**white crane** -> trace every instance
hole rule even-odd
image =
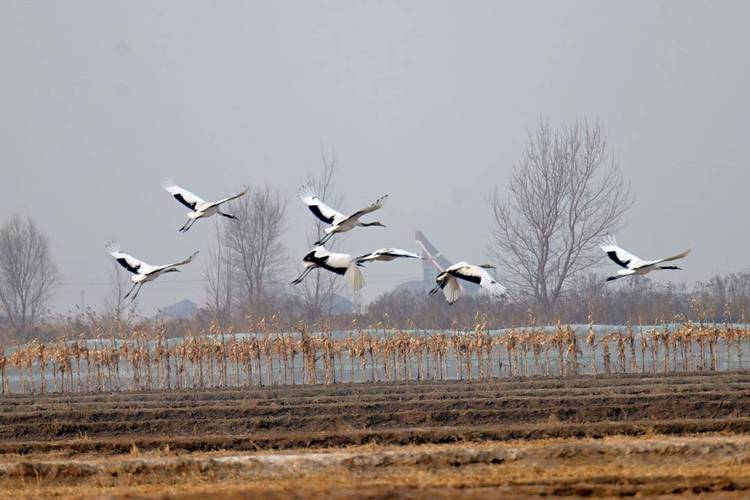
[[[299,284],[313,269],[322,268],[337,274],[342,275],[354,290],[360,290],[365,283],[359,268],[368,262],[377,261],[391,261],[398,258],[421,258],[418,254],[395,248],[383,248],[367,254],[355,257],[349,254],[330,252],[322,246],[317,246],[303,258],[305,268],[301,275],[290,283]]]
[[[501,296],[505,294],[506,288],[492,277],[487,271],[487,269],[494,269],[494,266],[487,264],[478,266],[470,264],[466,262],[459,262],[448,267],[436,277],[436,286],[428,293],[433,294],[442,289],[447,302],[451,304],[455,303],[460,297],[462,292],[462,288],[458,280],[461,279],[477,284],[494,296]]]
[[[152,281],[163,274],[173,272],[179,272],[178,267],[190,263],[199,252],[197,251],[187,258],[178,262],[166,265],[154,266],[146,263],[128,254],[122,252],[118,243],[114,242],[109,242],[106,247],[107,252],[114,257],[119,264],[127,270],[134,274],[131,278],[133,285],[123,298],[126,298],[138,287],[132,297],[134,301],[143,284],[147,282]]]
[[[656,270],[680,270],[681,268],[673,265],[663,266],[658,264],[666,262],[672,261],[686,257],[691,251],[690,249],[673,256],[665,258],[653,260],[644,260],[630,253],[619,246],[614,236],[610,236],[605,238],[601,248],[607,255],[610,259],[623,268],[617,271],[616,275],[608,277],[605,281],[611,281],[628,276],[635,275],[644,275]]]
[[[314,194],[309,186],[303,187],[300,191],[300,197],[310,210],[317,218],[331,226],[324,229],[325,235],[314,245],[324,245],[334,234],[349,231],[359,226],[366,227],[372,226],[385,227],[385,225],[377,221],[368,223],[360,221],[360,218],[365,215],[381,208],[389,195],[384,195],[368,206],[348,216],[341,213],[333,209],[324,203]]]
[[[220,210],[220,206],[225,203],[245,195],[249,189],[247,187],[241,192],[232,196],[221,199],[217,201],[209,202],[204,200],[193,193],[177,185],[171,179],[167,179],[162,183],[162,187],[174,197],[178,201],[187,207],[192,210],[187,215],[188,221],[178,230],[181,232],[187,232],[199,218],[208,217],[217,214],[235,220],[238,218]]]

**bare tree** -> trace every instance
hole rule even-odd
[[[226,327],[231,317],[231,305],[233,296],[232,289],[232,264],[225,241],[226,237],[219,220],[215,218],[216,246],[209,249],[209,257],[203,272],[206,285],[205,290],[208,297],[208,308],[213,316],[222,328]]]
[[[632,203],[628,187],[608,148],[599,126],[585,121],[552,131],[546,123],[540,123],[535,133],[530,138],[522,159],[513,169],[506,200],[496,188],[491,198],[493,221],[493,255],[507,273],[506,278],[518,291],[533,296],[541,314],[552,314],[555,306],[572,278],[596,264],[602,256],[596,245],[601,237],[618,229],[624,213]]]
[[[108,273],[109,281],[109,292],[104,302],[105,310],[118,334],[122,336],[127,329],[129,323],[136,310],[136,302],[132,300],[126,300],[124,296],[130,288],[131,282],[128,274],[123,269],[117,261],[111,261],[110,269]]]
[[[32,219],[24,219],[14,214],[0,231],[0,305],[11,327],[18,339],[24,342],[29,341],[35,325],[44,315],[59,275],[50,253],[46,237],[41,233]]]
[[[286,202],[278,191],[265,187],[250,190],[246,196],[231,203],[232,213],[239,219],[225,223],[225,235],[226,255],[231,264],[231,271],[235,277],[232,284],[240,311],[260,314],[268,304],[269,293],[284,260],[284,250],[280,240],[285,229],[286,217]]]
[[[306,316],[308,321],[314,321],[323,315],[327,316],[331,314],[335,297],[341,286],[341,281],[336,274],[317,271],[302,282],[301,293]],[[342,198],[335,193],[335,177],[337,166],[335,155],[328,155],[322,153],[322,167],[317,175],[308,174],[306,183],[315,193],[317,197],[332,206],[336,207],[342,205]],[[316,217],[312,217],[311,230],[307,237],[307,243],[308,249],[324,235],[325,224]],[[335,249],[335,242],[329,241],[326,247],[330,250]]]

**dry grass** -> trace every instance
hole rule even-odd
[[[151,330],[135,329],[124,334],[125,341],[100,331],[94,344],[72,334],[68,339],[46,344],[36,341],[13,349],[7,357],[0,351],[0,393],[28,394],[97,392],[117,390],[197,389],[300,384],[445,380],[486,380],[493,377],[574,376],[579,374],[713,371],[732,365],[741,367],[743,350],[750,339],[750,328],[687,321],[670,329],[667,324],[647,329],[637,336],[631,326],[602,335],[595,333],[591,324],[585,340],[572,326],[559,324],[552,331],[539,327],[507,329],[502,335],[491,335],[486,322],[478,319],[473,329],[436,331],[424,336],[401,330],[387,330],[375,327],[357,328],[344,337],[336,339],[329,329],[312,334],[302,327],[298,333],[283,333],[266,325],[245,330],[261,332],[248,338],[223,331],[214,325],[206,331],[184,337],[180,343],[168,343],[164,325],[155,325]],[[719,352],[725,353],[721,364]]]
[[[194,454],[177,454],[154,451],[137,457],[122,455],[105,459],[98,457],[75,457],[78,467],[65,471],[30,473],[30,464],[61,462],[60,457],[23,457],[27,473],[7,472],[0,474],[0,489],[17,497],[109,497],[157,496],[161,498],[237,497],[311,497],[342,498],[354,495],[361,497],[496,497],[527,495],[612,495],[696,493],[741,497],[750,487],[750,436],[720,434],[707,436],[654,436],[643,438],[617,436],[599,440],[581,439],[468,443],[460,445],[392,446],[382,447],[371,445],[319,452],[292,450],[285,453],[232,454],[225,452]],[[89,476],[77,473],[89,464],[99,471]]]

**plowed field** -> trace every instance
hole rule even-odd
[[[738,372],[474,381],[257,388],[224,390],[6,396],[0,400],[0,488],[22,495],[201,495],[244,496],[266,495],[391,496],[449,496],[492,497],[523,494],[619,495],[701,492],[722,496],[750,495],[750,433],[750,372]]]

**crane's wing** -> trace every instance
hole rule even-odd
[[[348,217],[344,219],[351,219],[355,220],[359,218],[368,213],[381,209],[385,202],[388,197],[387,194],[377,199],[375,202],[364,208],[359,210]]]
[[[243,196],[248,192],[249,188],[245,188],[244,190],[239,193],[236,194],[211,203],[211,206],[217,206],[227,202],[238,198]]]
[[[356,264],[356,262],[352,262],[347,269],[344,275],[344,277],[354,291],[361,289],[365,284],[363,276],[361,272]]]
[[[311,191],[309,187],[305,187],[300,190],[299,195],[301,199],[308,207],[313,214],[320,220],[328,224],[335,224],[342,220],[346,219],[346,216],[335,210],[324,203]]]
[[[391,261],[398,258],[421,258],[421,256],[415,253],[396,248],[383,248],[356,258],[357,263],[362,263],[372,261]]]
[[[638,257],[632,254],[619,246],[618,245],[614,236],[608,236],[604,241],[600,248],[605,252],[610,259],[623,268],[631,268],[639,267],[644,261]]]
[[[177,262],[170,264],[157,267],[155,270],[161,271],[174,268],[190,263],[200,251],[196,251],[187,258]]]
[[[665,262],[677,260],[685,257],[691,253],[692,249],[687,250],[680,253],[669,257],[656,260],[652,261],[648,261],[648,265],[653,265]]]
[[[462,288],[460,284],[456,278],[448,274],[440,285],[441,287],[447,302],[451,304],[455,303],[461,296]]]
[[[456,277],[479,285],[493,295],[504,295],[506,291],[505,287],[494,279],[484,268],[473,265],[465,265],[447,270],[449,274]]]
[[[181,203],[192,210],[195,210],[198,205],[207,203],[206,201],[189,191],[177,185],[171,179],[167,179],[162,183],[162,187]]]
[[[119,264],[128,271],[135,274],[146,274],[154,269],[154,267],[128,254],[122,252],[118,243],[116,242],[109,242],[105,248],[108,253],[113,257],[114,257]]]

